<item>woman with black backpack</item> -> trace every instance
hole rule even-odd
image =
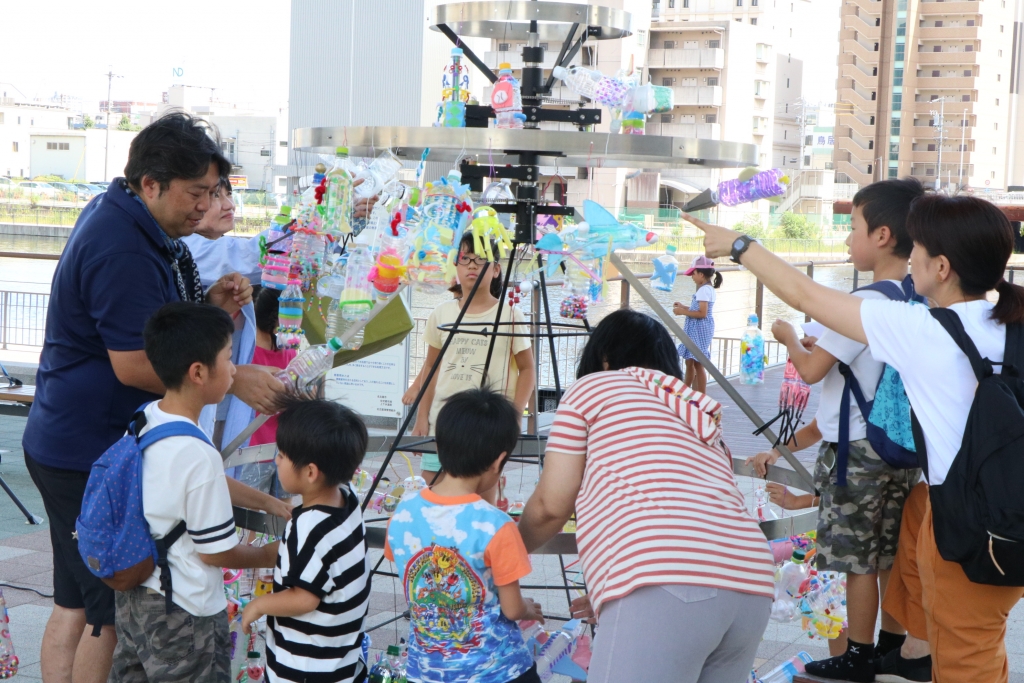
[[[710,258],[731,255],[782,300],[845,336],[869,345],[874,357],[898,369],[915,415],[915,441],[928,479],[913,490],[904,507],[898,554],[882,607],[909,630],[907,644],[876,663],[876,671],[910,680],[1005,682],[1009,678],[1005,642],[1007,614],[1024,594],[1024,480],[1024,335],[1024,290],[1005,281],[1003,275],[1014,244],[1014,233],[1005,215],[994,205],[978,198],[929,195],[915,200],[905,225],[914,241],[910,267],[917,292],[928,298],[933,308],[899,302],[863,299],[817,284],[745,235],[686,217],[705,232],[705,251]],[[996,304],[987,300],[994,289],[999,294]]]

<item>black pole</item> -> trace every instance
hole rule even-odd
[[[572,43],[577,29],[579,25],[578,23],[573,23],[562,45],[558,55],[555,61],[555,67],[560,66],[563,58],[564,58]],[[550,93],[555,77],[552,69],[552,72],[545,83],[543,90],[546,93]]]
[[[501,315],[503,311],[504,301],[507,296],[508,289],[517,249],[519,244],[514,242],[512,248],[509,258],[508,266],[504,276],[502,288],[499,297],[497,313],[494,324],[494,330],[489,342],[489,346],[484,365],[481,383],[481,388],[487,388],[488,384],[488,374],[489,366],[493,353],[500,327]],[[513,323],[511,328],[513,334],[515,333],[514,318],[514,314],[510,314],[510,319]],[[493,262],[489,262],[486,267],[490,267]],[[500,266],[500,261],[496,259],[494,263],[498,263]]]
[[[361,506],[361,510],[365,511],[386,469],[394,455],[418,408],[422,399],[458,329],[460,323],[465,315],[482,279],[478,278],[466,299],[438,355],[417,395],[392,444],[379,471],[375,477],[367,493]]]
[[[442,23],[437,25],[437,28],[457,47],[463,50],[464,55],[487,77],[492,84],[497,82],[498,78],[488,66],[466,45],[460,39],[447,25]]]
[[[556,398],[560,400],[561,396],[561,386],[557,362],[557,358],[547,290],[545,277],[543,267],[543,257],[538,254],[539,275],[541,290],[541,295],[544,307],[547,332],[552,370],[556,393]]]

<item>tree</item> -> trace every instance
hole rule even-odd
[[[762,239],[768,236],[765,228],[761,222],[760,215],[751,213],[746,215],[742,221],[734,224],[733,229],[738,232],[748,235],[756,239]]]
[[[136,125],[131,122],[130,118],[126,115],[122,115],[116,129],[123,131],[137,131],[141,130],[141,126]]]
[[[804,215],[787,212],[782,215],[778,231],[780,237],[790,239],[814,239],[818,237],[820,232],[818,226],[813,223]]]
[[[86,113],[83,118],[83,127],[87,129],[93,128],[95,126],[95,122],[91,116]]]

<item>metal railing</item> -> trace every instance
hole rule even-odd
[[[0,291],[0,349],[6,350],[12,346],[25,347],[41,347],[43,343],[47,311],[50,294],[10,291]]]

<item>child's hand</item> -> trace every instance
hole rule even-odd
[[[289,520],[291,519],[291,512],[294,506],[284,501],[275,499],[273,502],[269,502],[265,511],[269,514]]]
[[[429,428],[429,423],[425,422],[421,423],[417,418],[414,428],[410,431],[410,436],[415,436],[419,437],[428,436]],[[423,410],[422,406],[420,410]]]
[[[678,316],[679,315],[685,315],[685,312],[688,311],[688,307],[686,307],[680,302],[673,302],[673,313]]]
[[[421,388],[418,383],[414,383],[402,396],[402,403],[407,406],[412,405]]]
[[[818,338],[813,336],[804,336],[800,341],[801,345],[807,350],[810,351],[817,345]]]
[[[256,621],[264,615],[259,608],[261,602],[261,598],[256,598],[248,603],[245,607],[242,613],[242,630],[248,636],[251,632],[251,624]]]
[[[782,344],[788,344],[790,340],[799,339],[795,327],[789,322],[781,320],[776,320],[773,324],[771,330],[773,337]]]
[[[792,495],[784,485],[776,482],[769,482],[765,487],[769,497],[769,502],[773,503],[786,510],[796,510],[803,509],[813,506],[813,494]]]
[[[746,459],[745,464],[753,468],[754,472],[759,476],[764,477],[767,473],[767,466],[776,464],[780,456],[779,452],[773,449],[772,451],[758,453],[757,455]]]
[[[280,541],[277,540],[262,547],[265,554],[265,563],[263,566],[272,568],[276,566]]]
[[[540,604],[529,598],[523,598],[525,613],[521,620],[526,621],[537,621],[541,623],[545,621]]]

